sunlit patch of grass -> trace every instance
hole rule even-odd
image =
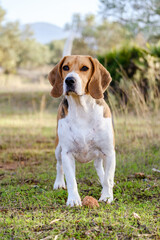
[[[32,70],[33,71],[29,70],[31,71],[23,70],[25,71],[22,75],[18,74],[17,75],[13,74],[1,74],[0,77],[0,91],[1,93],[8,92],[12,93],[14,92],[18,93],[19,92],[30,92],[43,91],[49,92],[50,88],[49,80],[48,82],[46,79],[46,77],[42,76],[42,72],[41,74],[39,73],[43,71],[37,71],[37,73]],[[51,68],[48,68],[45,74],[47,75],[50,69]],[[24,73],[26,72],[27,74]]]

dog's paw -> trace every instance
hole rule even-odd
[[[103,188],[102,191],[101,196],[99,200],[100,202],[104,201],[103,202],[111,203],[113,200],[113,193],[112,189]]]
[[[54,190],[60,189],[63,188],[61,189],[66,189],[66,187],[64,179],[62,180],[57,180],[57,178],[54,184],[54,188],[53,186]]]
[[[99,200],[100,202],[104,202],[111,203],[113,200],[113,187],[106,187],[104,186],[102,190],[101,196]]]
[[[99,202],[106,202],[110,204],[113,200],[113,196],[106,196],[102,195],[99,200]]]
[[[66,205],[71,207],[78,206],[82,206],[81,200],[79,194],[73,194],[75,195],[68,196],[68,199]]]

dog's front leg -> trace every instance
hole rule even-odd
[[[68,193],[67,206],[71,206],[72,207],[76,205],[77,206],[82,205],[81,202],[81,200],[78,192],[76,179],[75,176],[75,160],[71,153],[69,153],[66,151],[62,151],[61,155],[62,159],[62,163],[64,172],[66,178]]]
[[[64,188],[64,189],[66,188],[64,178],[64,174],[62,165],[61,154],[61,149],[59,145],[58,145],[56,149],[55,154],[57,160],[57,164],[56,168],[57,170],[57,174],[56,179],[54,185],[54,189]]]
[[[113,149],[104,159],[104,169],[105,173],[104,176],[103,187],[100,199],[98,200],[100,201],[104,201],[110,203],[113,201],[113,191],[114,181],[115,165],[115,152]]]

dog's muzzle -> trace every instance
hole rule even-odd
[[[76,79],[73,77],[68,77],[65,79],[66,89],[66,93],[71,92],[75,92]]]

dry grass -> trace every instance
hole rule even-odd
[[[10,93],[19,92],[49,92],[50,90],[50,85],[48,80],[47,79],[48,72],[50,71],[52,67],[46,66],[46,67],[39,69],[33,70],[29,70],[19,69],[16,75],[14,74],[4,75],[6,74],[0,74],[0,92],[4,93],[5,92],[12,92]]]

